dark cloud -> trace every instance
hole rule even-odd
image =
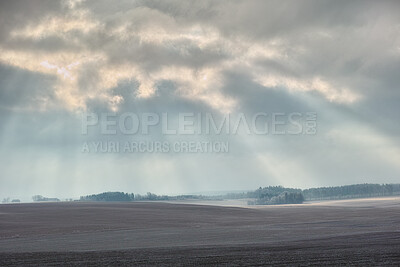
[[[53,105],[56,100],[54,96],[54,87],[55,77],[32,72],[0,64],[0,104],[1,108],[16,109],[36,108],[41,106],[44,108],[48,105]]]
[[[14,1],[0,1],[0,42],[3,42],[9,38],[9,34],[15,29],[22,28],[28,24],[37,23],[46,15],[53,15],[60,14],[65,8],[60,1],[56,1],[46,0],[42,1],[38,0],[28,1],[28,2],[21,0]]]

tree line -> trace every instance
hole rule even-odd
[[[248,192],[240,197],[246,196],[255,200],[248,201],[251,204],[294,204],[301,203],[305,200],[309,201],[314,200],[323,200],[346,199],[359,198],[374,197],[387,196],[400,195],[400,184],[369,184],[367,183],[363,184],[359,184],[340,186],[303,189],[287,188],[280,186],[271,186],[257,189],[257,190]]]
[[[325,187],[313,188],[302,190],[302,192],[306,200],[323,200],[342,199],[357,198],[372,197],[387,196],[400,195],[400,184],[366,184],[360,184],[350,185],[331,187]]]
[[[280,186],[275,186],[261,187],[253,191],[238,193],[229,193],[224,195],[214,196],[192,195],[180,195],[176,196],[158,195],[149,192],[144,195],[120,192],[105,192],[98,194],[94,194],[80,197],[79,201],[161,201],[184,200],[212,200],[235,199],[250,199],[247,203],[258,205],[293,204],[303,203],[303,201],[318,200],[348,199],[353,198],[374,197],[400,195],[400,184],[367,184],[362,184],[328,187],[311,188],[307,189],[287,188]],[[33,201],[60,201],[56,198],[49,198],[38,195],[33,197]]]
[[[300,204],[304,202],[304,197],[302,193],[300,192],[288,192],[286,191],[274,196],[270,195],[266,195],[262,197],[255,198],[255,200],[249,200],[248,203],[250,205],[269,205],[290,204]]]
[[[197,199],[205,199],[205,197],[200,195],[181,195],[175,196],[161,195],[157,195],[153,193],[149,192],[144,195],[130,193],[118,192],[103,192],[103,193],[84,196],[80,196],[80,201],[116,201],[120,202],[133,201],[163,201],[174,200]]]
[[[35,202],[58,202],[61,200],[57,198],[52,198],[44,197],[41,195],[36,195],[32,197],[32,200]]]
[[[104,193],[88,195],[86,196],[82,196],[80,197],[80,201],[133,201],[134,199],[134,195],[132,192],[131,194],[122,192],[104,192]]]

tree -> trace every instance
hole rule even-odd
[[[32,199],[34,202],[43,201],[44,197],[40,195],[34,195],[32,198]]]

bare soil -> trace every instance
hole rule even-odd
[[[0,205],[0,266],[59,265],[95,266],[108,265],[180,265],[185,266],[196,265],[318,265],[395,265],[400,266],[400,211],[399,198],[382,200],[362,200],[351,202],[325,202],[301,205],[248,208],[237,207],[151,202],[116,203],[40,203]]]

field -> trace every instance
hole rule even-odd
[[[0,266],[15,265],[90,265],[94,266],[107,265],[194,265],[277,265],[281,264],[298,265],[400,265],[400,198],[382,198],[339,201],[314,202],[300,205],[249,207],[240,204],[208,203],[172,203],[150,202],[114,203],[82,203],[78,202],[15,204],[0,205]]]

